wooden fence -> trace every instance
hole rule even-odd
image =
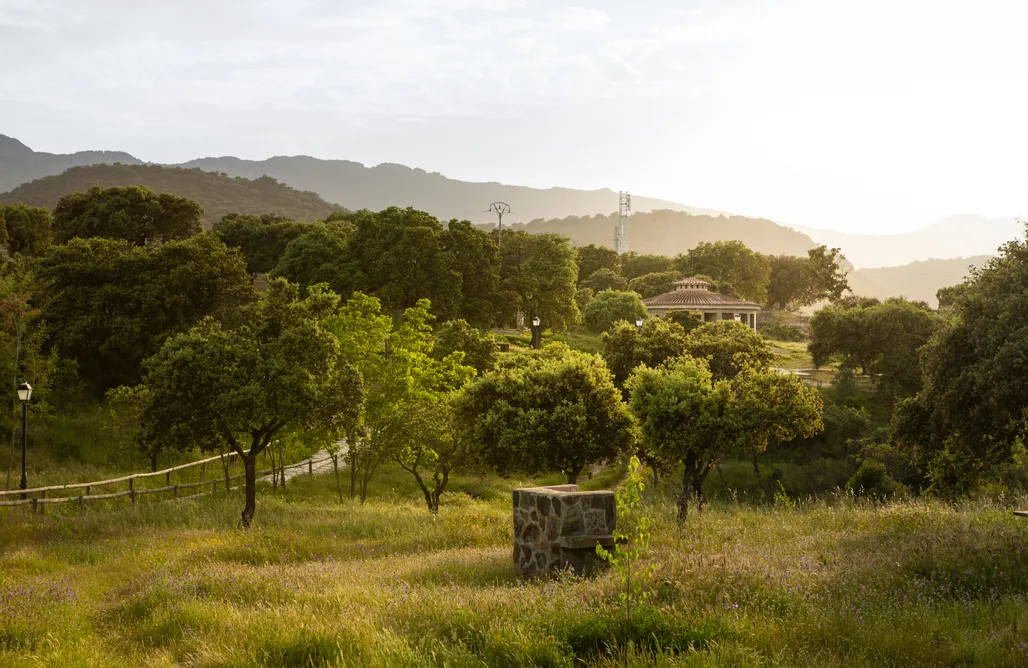
[[[224,456],[220,455],[154,472],[138,473],[107,480],[41,487],[23,490],[0,490],[0,507],[31,506],[34,512],[44,512],[46,505],[76,503],[82,508],[88,502],[128,497],[133,505],[140,497],[159,494],[170,494],[171,500],[209,493],[214,494],[222,484],[227,491],[240,486],[239,482],[245,478],[245,473],[229,476],[228,469],[237,453],[231,452]],[[197,467],[201,468],[201,474],[206,471],[207,464],[217,462],[221,465],[224,475],[212,479],[176,484],[171,483],[173,473]],[[315,466],[335,459],[334,454],[320,459],[311,458],[289,465],[258,471],[256,475],[258,479],[273,475],[283,474],[286,470],[307,467],[309,475],[313,475]],[[137,489],[136,481],[165,476],[165,486],[146,489]],[[119,486],[127,483],[127,489],[94,494],[93,490]],[[6,497],[23,495],[27,497],[8,501],[2,499]],[[80,491],[76,496],[68,493]]]

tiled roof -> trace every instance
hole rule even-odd
[[[674,286],[680,288],[699,288],[706,289],[710,287],[711,283],[697,277],[693,277],[680,280],[673,283]]]
[[[761,309],[759,304],[719,294],[703,289],[676,289],[676,290],[643,300],[643,304],[649,307],[672,306],[716,306],[720,307],[733,306]]]

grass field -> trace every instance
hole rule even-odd
[[[724,500],[679,528],[674,524],[673,489],[647,490],[646,511],[654,517],[653,558],[660,566],[650,606],[626,635],[617,603],[618,585],[613,575],[521,581],[511,563],[510,489],[532,481],[461,477],[433,519],[402,470],[386,470],[374,484],[368,504],[338,502],[331,476],[300,477],[284,496],[261,489],[255,527],[247,532],[235,527],[242,500],[238,496],[41,516],[0,510],[0,665],[96,666],[177,665],[208,666],[433,665],[473,666],[672,665],[1028,665],[1028,522],[1014,519],[1005,505],[977,504],[959,507],[923,502],[876,504],[841,495],[760,505]],[[610,486],[617,476],[611,471],[586,482],[593,487]]]

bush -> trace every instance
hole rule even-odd
[[[698,314],[690,311],[672,311],[665,316],[669,320],[681,326],[687,332],[691,331],[703,324],[701,319]]]
[[[766,338],[776,340],[797,342],[809,340],[809,333],[796,325],[788,322],[784,314],[777,312],[772,312],[767,320],[759,324],[760,331]]]
[[[627,291],[603,290],[587,305],[584,315],[585,324],[587,329],[595,333],[601,333],[610,329],[614,323],[622,320],[634,323],[638,318],[647,318],[647,311],[641,299],[637,293]]]
[[[472,327],[465,320],[459,319],[445,322],[436,330],[432,357],[439,360],[456,351],[463,351],[465,355],[464,364],[475,368],[479,375],[491,370],[496,364],[499,348],[497,342],[491,334]]]
[[[596,293],[605,290],[617,290],[621,291],[628,288],[628,281],[612,270],[608,268],[601,268],[592,273],[589,277],[582,281],[582,286],[593,289]]]
[[[857,494],[885,497],[893,495],[900,489],[900,485],[890,476],[882,463],[868,459],[862,463],[860,467],[849,480],[846,485],[847,489]]]

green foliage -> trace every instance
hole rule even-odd
[[[659,366],[668,360],[684,354],[686,347],[686,331],[675,322],[661,318],[653,318],[645,320],[641,329],[634,322],[622,321],[616,322],[610,330],[602,335],[604,347],[603,356],[614,377],[615,383],[621,388],[634,369],[641,364],[651,367]]]
[[[597,293],[607,290],[616,290],[623,291],[628,288],[628,281],[612,270],[607,268],[602,268],[590,274],[581,284],[585,287],[590,288]]]
[[[64,245],[54,246],[39,262],[39,277],[42,282],[42,313],[52,343],[61,356],[77,361],[82,377],[98,396],[114,386],[138,384],[142,376],[141,362],[158,351],[169,336],[186,330],[207,315],[224,316],[254,295],[241,255],[207,233],[184,240],[148,246],[132,246],[126,241],[106,239],[76,239]]]
[[[632,420],[610,373],[599,356],[573,351],[561,344],[552,344],[539,353],[512,359],[496,371],[486,374],[467,387],[457,401],[458,417],[484,463],[501,471],[521,470],[529,472],[560,471],[573,484],[587,464],[608,460],[627,450],[633,441]]]
[[[918,352],[942,325],[943,321],[937,314],[920,306],[902,299],[890,299],[878,304],[848,308],[829,306],[816,313],[810,320],[811,340],[809,348],[815,364],[822,367],[832,355],[841,357],[843,367],[858,367],[865,373],[873,375],[879,392],[884,396],[908,396],[919,391],[921,384],[921,373]]]
[[[63,196],[86,191],[95,185],[101,188],[140,186],[162,193],[169,193],[198,202],[205,212],[207,225],[212,225],[230,213],[261,215],[270,213],[291,220],[313,221],[322,219],[340,209],[313,193],[294,189],[268,176],[252,179],[242,178],[196,168],[180,168],[155,165],[96,164],[71,168],[58,175],[44,177],[18,187],[2,196],[3,202],[22,203],[53,209]]]
[[[621,259],[615,250],[604,246],[590,244],[576,248],[578,268],[578,282],[581,284],[601,269],[606,269],[617,276],[621,274]],[[593,288],[597,290],[605,288]]]
[[[632,607],[641,608],[652,594],[651,587],[657,568],[656,562],[645,566],[640,565],[649,555],[649,548],[651,519],[645,514],[640,513],[641,494],[645,487],[639,472],[640,460],[634,456],[630,459],[626,480],[616,495],[619,514],[618,526],[613,535],[615,543],[612,551],[605,550],[600,544],[596,546],[597,555],[612,566],[620,578],[623,590],[619,595],[619,601],[625,608],[625,638],[632,636]]]
[[[583,287],[577,289],[575,296],[575,303],[580,313],[584,313],[585,309],[592,300],[594,299],[595,293],[591,288]]]
[[[768,308],[787,309],[810,305],[823,300],[837,300],[849,287],[842,265],[845,259],[838,248],[829,250],[823,245],[809,250],[806,258],[782,255],[768,257],[771,269],[767,303]]]
[[[763,304],[767,301],[771,272],[771,264],[767,257],[754,252],[739,240],[731,241],[701,242],[687,254],[677,256],[674,261],[675,269],[688,276],[697,275],[709,276],[717,282],[729,284],[740,298]]]
[[[634,324],[637,319],[647,319],[647,311],[641,299],[637,293],[628,291],[622,292],[611,290],[603,290],[587,305],[584,315],[585,324],[587,329],[595,333],[607,332],[616,322],[625,321]]]
[[[887,497],[896,493],[901,486],[890,476],[882,463],[872,460],[864,461],[847,483],[846,488],[854,493],[882,497]]]
[[[703,324],[702,315],[701,313],[686,310],[670,311],[664,318],[679,325],[687,332],[694,330]]]
[[[496,364],[499,352],[499,346],[491,334],[472,327],[464,320],[452,320],[444,323],[436,330],[432,353],[434,359],[441,360],[456,352],[462,352],[464,355],[462,363],[475,369],[479,375],[493,369]]]
[[[270,272],[279,262],[288,244],[309,229],[306,224],[288,220],[273,214],[266,214],[261,216],[241,214],[227,214],[212,229],[217,232],[228,247],[240,249],[247,263],[247,270],[253,277]]]
[[[936,295],[940,312],[945,312],[954,310],[967,290],[967,283],[962,283],[957,285],[941,288],[937,290]]]
[[[10,255],[19,254],[30,256],[37,256],[43,253],[52,242],[53,236],[53,223],[50,211],[44,208],[22,204],[0,204],[0,246],[6,246]]]
[[[158,193],[144,186],[131,186],[102,189],[97,185],[84,192],[78,192],[61,197],[54,210],[53,221],[56,243],[63,244],[74,238],[102,238],[124,240],[138,247],[150,243],[184,239],[202,232],[203,209],[198,202],[169,193]]]
[[[270,273],[271,278],[281,277],[305,287],[324,283],[338,293],[344,293],[346,288],[343,263],[345,256],[350,228],[346,222],[311,223],[301,235],[291,241],[286,245],[278,262]]]
[[[762,370],[769,369],[775,358],[767,341],[759,334],[744,324],[734,321],[719,320],[702,324],[689,332],[686,338],[684,353],[692,357],[707,360],[711,372],[716,380],[734,378],[744,367],[753,366]]]
[[[450,220],[443,241],[443,247],[448,259],[450,270],[460,276],[459,296],[460,302],[458,315],[476,327],[486,328],[495,325],[501,309],[499,262],[500,255],[498,247],[492,237],[468,221]]]
[[[731,378],[719,379],[712,375],[704,360],[683,356],[655,370],[644,366],[636,369],[627,383],[631,408],[639,422],[644,452],[666,468],[679,463],[684,467],[683,485],[678,498],[678,521],[686,520],[690,496],[695,496],[701,508],[704,501],[703,484],[711,469],[727,454],[734,451],[763,452],[771,440],[782,443],[801,436],[810,437],[823,429],[821,415],[823,404],[817,391],[804,385],[795,376],[786,376],[749,364],[742,366]]]
[[[634,278],[628,284],[629,289],[638,293],[644,299],[656,296],[672,291],[674,282],[682,278],[682,274],[677,271],[667,271],[647,274]]]
[[[199,448],[210,451],[234,450],[245,463],[246,497],[241,523],[247,527],[255,512],[256,459],[281,433],[292,433],[330,443],[353,431],[359,419],[363,393],[360,375],[342,353],[340,343],[326,325],[335,312],[339,297],[329,292],[314,291],[301,300],[296,286],[280,279],[272,282],[259,301],[244,309],[242,323],[230,330],[208,317],[187,332],[171,337],[147,364],[141,441],[148,450]]]
[[[581,317],[576,302],[577,259],[575,250],[566,238],[556,234],[530,234],[518,231],[505,233],[501,261],[501,288],[506,294],[504,319],[512,325],[518,312],[524,313],[528,322],[538,315],[544,326],[556,331],[564,331],[578,322]]]
[[[794,324],[790,323],[786,313],[779,311],[772,311],[766,321],[761,322],[759,326],[760,332],[765,338],[778,341],[784,341],[795,342],[807,340],[809,337],[802,329]]]
[[[655,273],[664,273],[672,270],[672,259],[663,255],[641,254],[631,251],[621,255],[621,273],[627,280],[631,281],[639,277]]]
[[[929,471],[933,490],[946,494],[965,493],[1012,460],[1015,446],[1025,432],[1028,390],[1028,309],[1024,303],[1028,288],[1028,241],[1019,239],[1002,246],[1000,255],[972,273],[953,305],[953,317],[947,326],[938,329],[922,353],[923,389],[915,398],[900,405],[893,423],[898,442],[913,453],[922,470]]]

